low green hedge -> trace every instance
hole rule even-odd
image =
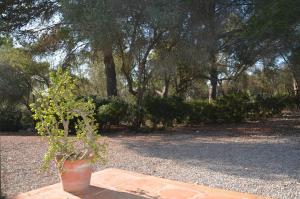
[[[128,106],[128,104],[124,101],[118,98],[110,98],[112,99],[107,99],[99,100],[97,105],[95,106],[98,106],[96,116],[96,118],[101,127],[109,126],[110,125],[114,124],[118,124],[122,121],[124,121],[127,114]]]
[[[175,123],[180,123],[184,121],[186,117],[189,107],[184,101],[182,98],[174,96],[163,98],[162,98],[158,96],[148,96],[145,98],[144,105],[145,110],[146,114],[146,117],[151,120],[155,127],[158,123],[162,123],[164,127],[165,126],[172,126],[174,122]]]
[[[295,105],[295,96],[272,96],[268,97],[256,96],[250,96],[244,93],[240,93],[236,94],[230,94],[223,96],[212,102],[208,102],[207,100],[195,100],[185,101],[181,98],[172,96],[172,97],[163,98],[156,96],[146,96],[144,107],[146,111],[147,119],[151,120],[154,125],[155,126],[161,122],[164,126],[171,126],[175,123],[202,124],[203,123],[236,123],[248,120],[258,120],[268,118],[281,113],[283,109],[290,107]]]
[[[281,113],[283,109],[291,107],[295,105],[295,101],[294,96],[272,96],[268,97],[256,96],[250,96],[241,92],[240,94],[230,94],[219,98],[213,102],[209,103],[208,101],[204,100],[193,100],[188,102],[191,111],[189,113],[187,118],[187,122],[191,124],[210,123],[224,123],[241,122],[247,120],[259,120],[274,116]]]
[[[0,104],[0,131],[17,131],[21,129],[22,127],[21,118],[22,120],[22,113],[18,106],[15,104],[10,104],[3,102],[1,103]]]

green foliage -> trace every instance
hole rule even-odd
[[[144,107],[149,119],[151,120],[154,125],[155,126],[161,122],[164,126],[172,126],[174,121],[178,122],[182,122],[185,117],[188,107],[184,102],[182,98],[174,96],[165,98],[148,96],[145,98],[145,102]]]
[[[12,103],[18,103],[22,101],[24,96],[26,96],[29,91],[25,75],[20,71],[16,69],[9,65],[0,63],[0,80],[1,78],[0,85],[0,100],[3,101],[8,101]]]
[[[194,100],[188,103],[191,107],[191,111],[188,118],[189,123],[194,124],[205,123],[228,122],[240,122],[246,119],[249,108],[250,99],[247,95],[243,94],[228,94],[230,95],[223,96],[219,98],[215,101],[210,103],[205,100]]]
[[[97,126],[95,123],[94,114],[95,106],[91,99],[87,100],[81,99],[76,96],[76,80],[71,76],[69,71],[63,71],[61,67],[57,71],[50,74],[50,87],[46,90],[37,98],[36,103],[30,105],[34,113],[33,118],[37,121],[36,128],[39,134],[48,138],[49,146],[47,153],[45,154],[44,165],[46,168],[50,161],[57,158],[59,162],[67,159],[71,160],[91,158],[92,162],[99,160],[104,162],[105,158],[106,147],[105,143],[101,145],[97,143],[98,136],[97,133]],[[77,118],[75,129],[76,129],[76,138],[68,137],[70,120],[75,118]],[[77,142],[81,142],[82,146],[76,145]]]
[[[240,122],[244,120],[247,116],[249,109],[250,97],[246,94],[228,94],[230,95],[226,95],[219,98],[215,101],[215,105],[217,110],[218,121],[223,122]]]
[[[0,64],[0,131],[16,131],[29,126],[23,126],[23,122],[22,120],[24,117],[23,113],[27,113],[23,109],[22,103],[23,104],[26,97],[30,91],[28,85],[26,76],[22,72],[11,66],[6,64]]]
[[[254,101],[250,104],[248,116],[251,119],[261,119],[271,117],[273,116],[281,113],[283,109],[288,108],[286,107],[291,107],[296,104],[294,100],[296,98],[293,96],[278,96],[264,97],[259,95],[255,97]]]
[[[124,119],[127,113],[128,108],[128,104],[124,101],[118,98],[112,98],[110,99],[103,99],[102,101],[98,101],[99,108],[97,110],[97,119],[101,126],[102,127],[108,125],[108,126],[112,124],[118,124],[123,120],[124,122]]]
[[[33,130],[34,128],[34,121],[32,117],[32,112],[29,110],[24,106],[20,107],[20,110],[22,114],[21,123],[21,128],[25,130]]]
[[[6,101],[1,101],[0,104],[0,131],[8,131],[12,132],[24,129],[32,128],[33,126],[33,122],[31,113],[27,109],[27,108],[20,104],[13,103]]]
[[[218,117],[217,107],[213,104],[215,103],[210,103],[206,100],[191,100],[193,101],[189,101],[188,104],[190,107],[190,111],[187,119],[188,123],[193,124],[197,124],[206,123],[214,121],[217,121]]]
[[[283,96],[298,89],[294,81],[300,86],[300,41],[299,37],[300,1],[290,0],[258,0],[252,1],[236,0],[212,1],[180,0],[128,1],[110,0],[72,1],[68,0],[56,1],[21,1],[7,1],[1,4],[1,13],[4,17],[0,27],[0,100],[7,100],[16,105],[23,104],[27,107],[30,102],[35,100],[35,91],[48,84],[48,64],[36,62],[32,53],[39,53],[37,59],[46,58],[53,52],[65,52],[64,65],[77,65],[77,71],[82,67],[89,68],[89,74],[82,72],[82,83],[73,89],[84,95],[96,94],[104,96],[105,86],[109,89],[116,76],[118,80],[118,92],[125,99],[135,100],[136,104],[131,106],[122,101],[106,99],[96,102],[95,115],[102,126],[117,123],[123,120],[135,121],[138,128],[145,115],[155,124],[161,123],[165,126],[170,126],[174,123],[184,122],[185,118],[191,123],[222,122],[240,122],[245,120],[266,118],[279,113],[287,106],[299,105],[299,101]],[[145,93],[158,93],[162,96],[178,95],[190,99],[206,99],[211,88],[211,97],[216,101],[209,103],[205,100],[193,100],[186,103],[182,99],[173,97],[145,97]],[[18,44],[31,43],[25,48],[14,48],[12,40],[4,36],[12,33],[24,40]],[[38,23],[51,18],[57,23],[44,23],[41,30],[25,31],[31,27],[28,23],[34,21]],[[83,117],[71,115],[70,128],[75,130],[77,120],[81,121]],[[242,94],[227,94],[235,91],[248,92],[250,96]],[[117,77],[114,73],[113,60],[117,63]],[[22,114],[21,123],[28,123],[26,117]],[[276,97],[252,97],[259,94]],[[89,99],[77,99],[80,101],[89,103]],[[25,32],[33,35],[27,38]],[[224,92],[224,96],[216,96]],[[14,114],[8,114],[9,119]],[[60,120],[57,114],[54,118]],[[26,28],[20,29],[25,24]]]
[[[4,63],[16,69],[17,70],[22,72],[27,78],[28,79],[32,78],[34,79],[41,78],[38,80],[42,81],[44,81],[45,77],[48,72],[49,65],[46,63],[40,63],[36,62],[33,60],[33,56],[29,50],[25,50],[24,48],[15,48],[9,45],[12,45],[8,43],[8,44],[4,45],[0,47],[0,63]]]
[[[0,104],[0,131],[16,131],[20,129],[22,127],[21,122],[22,114],[18,107],[16,104],[12,104],[7,102],[8,101],[1,101]]]
[[[17,1],[1,1],[0,6],[0,13],[2,17],[0,19],[1,20],[0,27],[0,34],[8,34],[10,30],[12,32],[20,29],[24,26],[33,21],[38,21],[38,19],[42,19],[43,23],[53,16],[54,13],[57,14],[57,10],[59,6],[58,2],[53,0],[50,1],[46,0],[37,1],[37,2],[25,0],[19,0]],[[29,33],[32,35],[32,32]]]
[[[266,97],[264,98],[260,96],[252,97],[243,93],[238,94],[231,94],[221,97],[215,101],[211,103],[207,101],[203,100],[193,100],[188,102],[191,111],[189,113],[187,119],[189,124],[211,123],[215,123],[219,122],[224,123],[241,122],[247,120],[258,120],[274,116],[281,113],[283,109],[293,106],[295,103],[294,97],[288,96],[278,96]]]
[[[244,93],[240,93],[236,94],[230,94],[223,96],[212,102],[208,102],[207,100],[192,100],[185,103],[181,98],[175,97],[164,98],[158,97],[153,97],[149,96],[145,99],[145,103],[144,107],[146,111],[148,118],[153,122],[154,126],[161,123],[165,126],[171,126],[175,122],[181,123],[185,121],[190,124],[213,123],[230,123],[241,122],[247,120],[258,120],[273,116],[281,113],[282,110],[295,104],[294,97],[286,96],[276,96],[263,98],[259,97],[252,97]]]
[[[291,98],[290,100],[290,104],[289,105],[291,109],[291,107],[294,108],[300,109],[300,93],[298,93],[298,94]]]

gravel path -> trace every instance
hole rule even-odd
[[[110,144],[109,157],[109,162],[105,167],[114,167],[170,179],[199,184],[203,184],[208,186],[258,194],[275,198],[292,199],[300,199],[300,136],[272,136],[268,135],[260,136],[234,136],[206,135],[193,131],[194,133],[159,134],[148,136],[144,135],[134,136],[116,136],[108,138]],[[40,164],[47,145],[39,136],[1,136],[1,155],[2,189],[6,195],[11,196],[20,192],[24,192],[58,182],[59,180],[57,172],[53,167],[46,173],[39,172]],[[104,169],[103,166],[98,166],[96,170]]]

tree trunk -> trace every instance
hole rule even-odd
[[[137,83],[138,83],[137,87],[136,102],[136,113],[135,117],[134,124],[133,123],[134,128],[140,128],[141,124],[142,124],[143,116],[142,109],[144,93],[145,87],[143,79],[144,74],[144,70],[145,66],[142,62],[140,65],[139,63],[138,70]]]
[[[141,125],[143,120],[142,104],[143,100],[143,92],[144,91],[140,90],[137,92],[136,99],[136,111],[133,127],[137,129],[140,128]]]
[[[294,78],[296,84],[296,88],[294,92],[298,94],[299,93],[300,81],[300,48],[296,49],[294,49],[293,53],[292,51],[292,56],[290,58],[289,66]]]
[[[208,46],[210,70],[209,73],[210,73],[211,93],[210,99],[216,100],[217,96],[218,76],[218,70],[216,60],[217,48],[216,19],[216,4],[215,0],[210,0],[212,1],[207,1],[207,5],[208,19],[207,24],[208,22],[208,42],[209,40]]]
[[[170,75],[169,77],[166,73],[165,75],[164,83],[165,85],[164,84],[163,96],[164,98],[168,97],[169,90],[170,80]]]
[[[299,83],[297,82],[295,77],[293,77],[293,92],[296,96],[299,92],[299,86],[298,86],[300,82]]]
[[[290,68],[293,75],[294,93],[298,94],[299,93],[300,79],[300,64],[296,64],[294,63],[290,65]]]
[[[218,73],[216,69],[212,69],[210,73],[210,77],[211,89],[211,94],[210,98],[213,100],[215,100],[217,97],[217,93],[218,77]]]
[[[113,96],[117,96],[117,85],[116,76],[115,65],[114,60],[112,54],[112,50],[109,50],[104,52],[104,62],[105,68],[106,80],[107,96],[109,97]]]

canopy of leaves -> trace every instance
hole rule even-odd
[[[17,103],[22,101],[24,96],[28,94],[29,90],[29,89],[27,85],[27,80],[25,75],[20,72],[20,71],[9,65],[4,64],[0,64],[0,102],[7,101],[11,103]]]

